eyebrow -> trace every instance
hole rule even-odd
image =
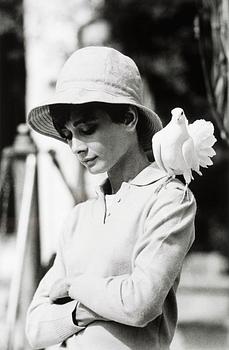
[[[82,124],[90,123],[91,122],[95,122],[99,119],[98,118],[94,116],[93,119],[89,117],[88,118],[84,116],[85,117],[80,118],[76,120],[72,123],[73,127],[76,128],[79,124],[83,123]],[[70,122],[71,122],[69,119],[68,121],[65,125]]]
[[[99,119],[98,111],[93,108],[91,109],[85,108],[83,109],[71,109],[69,114],[69,118],[65,124],[66,127],[69,122],[75,128],[80,124],[84,124],[98,121]],[[74,119],[74,114],[76,118],[76,120],[74,120]],[[73,118],[70,117],[72,116]],[[70,120],[73,119],[72,121]]]
[[[77,120],[72,123],[73,127],[77,127],[79,124],[87,122],[88,121],[84,119],[86,118],[81,118]]]
[[[79,119],[81,120],[78,120],[74,122],[73,121],[73,126],[76,127],[80,124],[82,123],[83,124],[92,123],[90,122],[95,122],[98,120],[96,119],[91,119],[87,120],[83,119]]]

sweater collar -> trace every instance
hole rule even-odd
[[[121,187],[133,185],[136,186],[146,186],[151,184],[167,176],[167,173],[159,168],[156,163],[157,162],[153,162],[141,171],[134,179],[127,183],[128,182],[123,182]],[[99,187],[96,192],[104,194],[109,193],[110,185],[109,179],[107,177]]]
[[[141,171],[134,179],[130,181],[130,184],[137,186],[146,186],[151,184],[167,176],[167,173],[159,168],[156,163],[157,162],[154,162],[152,163]]]

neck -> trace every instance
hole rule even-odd
[[[140,173],[145,167],[147,167],[150,163],[145,153],[140,149],[138,145],[135,147],[127,152],[113,168],[108,171],[108,177],[111,185],[112,191],[112,193],[116,193],[119,189],[120,188],[122,183],[124,182],[128,182],[135,178],[139,172]]]

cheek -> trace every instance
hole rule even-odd
[[[97,155],[101,158],[110,162],[114,161],[124,154],[128,148],[128,138],[126,134],[123,134],[121,130],[114,132],[110,130],[105,133],[101,134],[100,134],[97,140],[88,144],[88,147],[91,152]]]
[[[106,152],[110,159],[117,160],[124,154],[125,154],[128,148],[128,139],[121,134],[122,135],[115,135],[115,137],[111,137],[108,139]]]
[[[99,156],[102,156],[106,154],[107,147],[106,146],[103,142],[99,141],[95,141],[97,142],[92,142],[88,144],[88,148],[90,152]]]

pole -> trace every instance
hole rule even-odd
[[[39,279],[40,259],[39,221],[38,202],[37,167],[37,149],[30,136],[28,127],[24,124],[18,126],[18,133],[15,139],[12,149],[12,164],[15,187],[15,206],[17,233],[17,251],[15,273],[12,280],[9,304],[8,316],[9,334],[10,338],[8,344],[8,350],[31,349],[25,337],[25,323],[26,313]]]
[[[34,154],[29,154],[26,160],[25,171],[25,178],[22,199],[19,221],[18,221],[16,253],[16,258],[14,272],[11,282],[9,298],[8,305],[7,320],[8,340],[7,349],[9,350],[14,349],[14,338],[17,314],[23,277],[23,274],[25,266],[25,260],[27,244],[29,240],[29,224],[31,212],[33,196],[35,182],[36,162],[36,158]]]

